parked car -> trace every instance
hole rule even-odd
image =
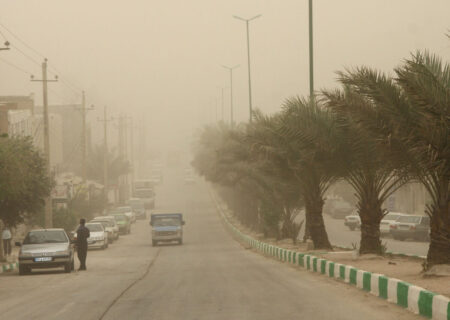
[[[380,232],[381,236],[386,236],[391,234],[391,225],[395,223],[396,220],[401,216],[407,215],[403,213],[393,212],[389,212],[388,214],[384,216],[380,223]]]
[[[115,218],[112,215],[108,216],[100,216],[96,217],[89,222],[98,222],[102,223],[103,222],[108,222],[108,226],[106,228],[107,232],[109,230],[111,230],[112,236],[111,241],[116,240],[119,238],[119,227],[116,222]]]
[[[64,267],[65,273],[70,273],[74,268],[74,251],[72,243],[64,229],[55,228],[53,229],[40,229],[29,231],[22,243],[16,241],[15,245],[21,247],[19,254],[19,274],[22,275],[26,274],[37,268],[49,268]]]
[[[428,216],[412,215],[405,215],[399,217],[390,227],[391,233],[394,239],[400,240],[404,240],[410,238],[417,240],[427,241],[429,239],[430,225],[430,219]]]
[[[355,210],[352,214],[345,217],[344,224],[345,226],[349,227],[349,229],[353,231],[354,230],[357,228],[361,228],[361,221],[359,216],[357,212]]]
[[[131,223],[135,223],[136,221],[136,215],[133,211],[132,207],[130,206],[123,206],[121,207],[117,207],[116,209],[117,211],[126,215],[129,217]]]
[[[107,231],[103,227],[102,223],[98,222],[90,222],[85,225],[89,230],[90,232],[90,237],[87,239],[88,243],[88,248],[99,248],[104,250],[104,249],[108,248],[109,243],[108,239],[108,235]]]
[[[111,214],[114,218],[119,228],[119,233],[122,234],[129,234],[131,231],[131,224],[130,220],[127,215],[120,213],[113,213]]]
[[[128,201],[129,207],[130,205],[132,209],[135,214],[137,220],[138,219],[146,219],[147,215],[146,216],[146,211],[145,206],[143,200],[142,200],[138,198],[132,198]]]
[[[107,234],[108,239],[108,243],[111,244],[113,243],[115,236],[111,221],[101,220],[97,219],[97,220],[92,219],[94,220],[89,221],[89,223],[101,223],[104,229]]]

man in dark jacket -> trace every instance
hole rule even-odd
[[[80,219],[80,225],[77,230],[77,252],[78,258],[80,262],[80,266],[78,270],[86,270],[86,261],[88,245],[87,240],[90,236],[90,232],[88,228],[85,227],[85,219]]]

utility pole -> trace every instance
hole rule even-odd
[[[9,45],[10,47],[10,43],[7,41],[5,41],[4,45],[6,46],[4,47],[0,47],[0,51],[3,50],[10,50]]]
[[[222,86],[221,91],[221,117],[223,123],[224,121],[224,89]]]
[[[47,167],[48,175],[51,176],[50,149],[49,127],[48,104],[48,97],[47,82],[57,82],[58,78],[56,75],[54,80],[47,80],[47,59],[45,58],[42,64],[42,79],[34,79],[34,75],[31,75],[31,81],[36,82],[42,82],[43,86],[43,111],[44,133],[44,151],[46,162]],[[52,205],[51,194],[45,200],[45,228],[52,228],[53,224],[52,213]]]
[[[234,123],[233,106],[233,71],[234,69],[239,67],[239,65],[236,65],[232,67],[224,66],[225,65],[221,66],[229,70],[230,78],[230,124],[232,127]]]
[[[252,120],[252,98],[251,77],[251,73],[250,52],[250,41],[249,26],[249,22],[262,16],[260,14],[249,19],[245,19],[238,16],[233,16],[234,18],[245,22],[246,24],[247,44],[247,48],[248,68],[248,78],[249,98],[249,121],[251,124]]]
[[[107,127],[108,122],[115,120],[112,118],[108,119],[107,116],[107,108],[108,107],[104,106],[104,114],[103,119],[97,119],[102,122],[103,122],[104,126],[104,133],[103,164],[103,176],[104,192],[106,204],[108,203],[108,192],[109,188],[108,179],[108,141],[107,137],[108,133],[108,125]]]
[[[313,5],[312,0],[309,0],[309,68],[310,96],[310,100],[314,100],[314,88],[313,57]]]
[[[82,156],[82,174],[83,182],[86,183],[87,179],[87,155],[86,157],[87,149],[87,137],[86,123],[87,111],[92,110],[93,110],[93,106],[92,106],[88,109],[86,108],[85,93],[83,90],[82,95],[82,101],[81,110],[80,108],[82,115],[82,132],[81,136]]]

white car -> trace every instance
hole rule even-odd
[[[354,212],[350,215],[345,216],[344,225],[348,227],[349,227],[349,229],[353,231],[354,230],[357,228],[361,229],[361,220],[357,212]]]
[[[88,248],[99,248],[104,249],[108,248],[109,241],[108,240],[108,234],[101,223],[97,222],[90,222],[85,224],[86,228],[90,230],[90,236],[87,240],[88,244]]]
[[[390,235],[391,231],[391,227],[400,216],[404,216],[407,214],[395,212],[390,212],[381,220],[380,225],[380,232],[381,236],[385,236]]]
[[[135,223],[136,221],[136,215],[133,211],[132,207],[130,206],[122,206],[124,207],[119,207],[114,210],[126,215],[130,220],[131,223]]]
[[[116,238],[117,238],[118,232],[119,231],[116,231],[114,227],[115,225],[115,221],[113,222],[108,219],[96,219],[92,220],[88,223],[101,223],[108,234],[108,239],[109,243],[113,243]]]
[[[101,221],[109,221],[112,229],[113,240],[117,240],[119,237],[119,228],[114,217],[112,216],[100,216],[96,217],[92,220],[89,222],[97,222],[98,219],[99,223]],[[108,229],[107,230],[108,232]]]

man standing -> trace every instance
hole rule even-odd
[[[80,225],[77,230],[77,252],[78,258],[80,262],[80,266],[78,270],[86,270],[86,261],[88,246],[87,240],[90,236],[90,232],[88,228],[85,227],[85,219],[81,218],[83,219],[80,219]]]
[[[11,255],[11,243],[12,235],[10,229],[7,227],[6,226],[3,230],[2,234],[3,248],[5,257]]]

